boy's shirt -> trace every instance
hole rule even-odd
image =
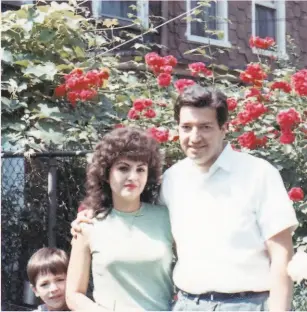
[[[49,311],[46,304],[42,304],[41,306],[40,304],[36,310],[33,310],[33,312],[44,311]]]

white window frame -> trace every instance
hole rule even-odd
[[[142,26],[146,28],[148,28],[149,22],[148,18],[149,14],[149,1],[147,0],[137,0],[136,3],[136,4],[138,8],[137,12],[137,16],[142,22]],[[91,2],[93,15],[95,18],[106,17],[115,18],[121,20],[127,21],[131,21],[131,19],[113,15],[105,14],[101,15],[98,11],[95,10],[93,5],[96,1],[96,3],[99,3],[104,0],[92,0]],[[121,0],[117,0],[115,1],[119,1]]]
[[[256,0],[252,0],[252,36],[256,36],[256,5],[260,5],[265,7],[272,8],[276,10],[276,19],[278,22],[275,27],[276,31],[276,43],[278,48],[277,53],[271,51],[263,50],[255,48],[251,48],[254,54],[259,54],[269,56],[273,55],[285,58],[289,58],[286,51],[286,8],[285,0],[275,0],[274,4],[266,1]]]
[[[194,42],[208,44],[215,46],[230,48],[231,47],[231,43],[229,42],[228,33],[228,22],[226,21],[224,22],[218,21],[218,23],[221,22],[221,27],[219,30],[223,31],[224,35],[225,36],[221,39],[210,39],[212,38],[202,36],[194,35],[191,32],[191,23],[188,19],[187,24],[187,30],[186,35],[188,40]],[[217,16],[221,17],[225,19],[228,19],[228,0],[217,0],[216,3],[217,12]],[[186,0],[186,7],[188,13],[191,9],[191,0]],[[192,16],[190,12],[187,16],[188,18]]]

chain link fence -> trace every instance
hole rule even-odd
[[[38,304],[27,282],[26,267],[28,259],[39,248],[47,246],[55,246],[69,252],[71,239],[70,232],[70,223],[76,216],[78,206],[84,195],[85,171],[87,163],[86,156],[88,152],[84,152],[69,152],[41,154],[37,154],[30,157],[25,157],[8,152],[2,152],[2,204],[2,225],[1,256],[2,260],[1,277],[1,283],[2,311],[14,310],[15,311],[30,310]]]

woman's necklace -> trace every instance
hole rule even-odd
[[[144,215],[140,212],[143,210],[143,205],[142,203],[140,207],[132,217],[132,219],[129,223],[128,220],[124,220],[127,221],[124,223],[128,224],[127,226],[128,230],[127,235],[128,236],[130,237],[132,234],[134,225],[137,218],[142,216]],[[118,215],[123,217],[123,216],[127,217],[127,214],[118,210],[117,209],[117,213]]]

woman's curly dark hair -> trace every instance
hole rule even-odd
[[[105,135],[101,141],[97,145],[94,152],[91,164],[87,167],[86,186],[86,196],[82,204],[85,208],[92,209],[96,215],[102,211],[106,217],[111,210],[113,205],[112,200],[112,194],[110,186],[108,182],[110,169],[117,159],[124,157],[134,161],[142,161],[148,165],[148,179],[144,189],[141,195],[141,202],[155,203],[158,196],[162,171],[162,159],[158,143],[144,131],[134,128],[126,127],[113,130]]]

